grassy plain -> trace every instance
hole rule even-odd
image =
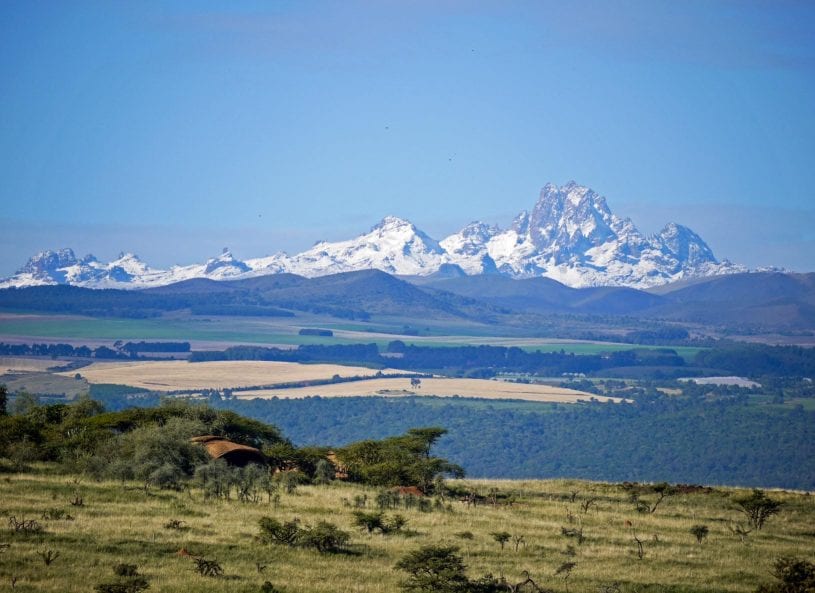
[[[385,328],[381,323],[341,323],[324,317],[305,315],[294,318],[254,318],[181,316],[150,319],[91,318],[78,316],[1,314],[0,319],[0,342],[6,336],[30,342],[39,339],[58,339],[80,343],[122,340],[183,340],[192,342],[196,349],[220,348],[236,344],[255,344],[271,346],[297,346],[303,344],[338,344],[375,343],[381,347],[398,338],[408,344],[435,346],[487,345],[520,347],[526,350],[538,350],[549,352],[562,350],[577,354],[595,354],[614,351],[655,347],[629,344],[511,335],[495,335],[500,328],[505,334],[509,329],[473,324],[449,325],[434,325],[419,336],[403,335],[399,333],[403,320],[394,320],[391,333],[382,333]],[[313,336],[301,336],[297,333],[303,327],[332,329],[336,335],[331,337]],[[700,350],[693,347],[671,347],[688,360]]]
[[[406,535],[369,535],[353,526],[350,500],[367,495],[369,512],[378,491],[345,484],[299,487],[294,494],[282,494],[280,503],[205,500],[199,491],[145,491],[134,483],[76,481],[64,475],[41,473],[7,474],[0,480],[0,515],[39,520],[45,531],[39,535],[12,534],[4,522],[0,529],[0,543],[9,545],[0,556],[0,585],[8,590],[16,578],[15,592],[85,593],[101,582],[111,582],[115,563],[137,564],[156,592],[257,592],[266,579],[286,593],[395,593],[405,576],[393,567],[400,558],[423,545],[458,545],[472,578],[489,572],[518,582],[524,569],[540,584],[556,591],[594,593],[616,583],[621,593],[650,592],[692,593],[713,591],[748,592],[771,579],[769,574],[774,558],[790,554],[812,560],[815,553],[815,502],[810,495],[774,492],[769,495],[784,502],[781,513],[743,542],[728,529],[728,523],[741,520],[732,502],[733,488],[667,497],[653,514],[637,513],[622,486],[565,480],[500,482],[467,481],[470,486],[485,494],[492,488],[515,493],[517,501],[512,507],[468,506],[451,500],[452,511],[421,512],[415,509],[395,510],[407,518]],[[347,553],[321,555],[315,551],[263,544],[258,539],[257,522],[264,515],[287,521],[297,516],[304,525],[326,520],[353,534]],[[191,558],[177,554],[181,549],[220,562],[225,574],[216,578],[197,575]],[[524,538],[517,550],[511,539],[503,550],[490,534],[499,530]],[[694,524],[708,525],[710,535],[700,545],[689,531]],[[71,513],[73,520],[44,520],[39,518],[51,508]],[[565,562],[576,563],[567,582],[554,572]],[[584,542],[562,535],[562,530],[583,527]],[[51,550],[60,555],[47,567],[39,553]],[[184,521],[183,529],[164,528],[170,518]],[[79,494],[85,506],[71,506],[68,501]],[[643,542],[643,557],[638,558],[635,536]],[[471,532],[472,540],[460,537],[461,532]],[[587,513],[581,506],[593,498]]]
[[[367,380],[307,387],[243,391],[236,394],[240,398],[269,398],[274,397],[296,399],[312,396],[331,397],[382,396],[398,397],[403,396],[415,396],[460,397],[503,400],[516,400],[551,403],[575,403],[593,398],[602,401],[619,401],[619,398],[611,398],[548,385],[532,384],[522,384],[480,379],[438,378],[421,379],[421,387],[412,387],[409,378],[378,378]]]
[[[82,377],[92,384],[101,383],[126,385],[156,391],[233,388],[317,380],[329,380],[333,377],[373,376],[378,372],[385,374],[403,372],[386,369],[379,370],[361,367],[327,364],[306,364],[272,361],[217,361],[193,363],[185,361],[129,361],[125,362],[97,362],[80,369]],[[76,370],[60,374],[73,377]]]

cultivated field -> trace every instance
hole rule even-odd
[[[63,364],[59,361],[55,361],[48,358],[38,357],[40,358],[30,357],[0,357],[0,375],[8,373],[23,371],[27,372],[46,371],[48,368]]]
[[[422,379],[419,387],[411,386],[410,378],[374,378],[379,371],[369,368],[326,364],[306,364],[270,361],[219,361],[196,363],[181,361],[136,361],[95,363],[79,370],[83,378],[90,383],[101,383],[127,385],[155,391],[172,391],[206,389],[224,389],[320,380],[328,380],[337,375],[341,377],[371,377],[370,379],[313,386],[239,391],[235,395],[245,398],[302,398],[318,395],[324,397],[432,395],[443,397],[457,396],[475,398],[534,401],[552,403],[576,403],[593,397],[600,401],[619,400],[578,391],[545,385],[511,383],[502,381],[475,379],[434,378]],[[383,375],[403,372],[391,369],[383,369]],[[74,377],[75,370],[61,375]]]
[[[468,506],[456,500],[444,501],[451,509],[422,512],[415,508],[386,510],[386,517],[398,512],[407,519],[403,535],[369,534],[353,525],[354,500],[365,500],[365,511],[375,511],[376,490],[344,484],[299,487],[294,494],[280,493],[279,504],[269,503],[264,493],[257,502],[204,499],[201,491],[146,491],[136,483],[76,481],[65,475],[7,474],[0,482],[1,514],[38,521],[44,530],[41,534],[12,533],[5,517],[0,528],[0,543],[9,544],[0,555],[0,587],[14,592],[87,593],[100,583],[115,581],[113,566],[120,563],[135,564],[150,583],[150,592],[248,593],[260,591],[265,580],[286,593],[397,593],[406,575],[393,567],[405,554],[427,545],[458,545],[471,579],[489,572],[518,583],[524,570],[540,585],[559,592],[590,593],[605,591],[650,593],[753,592],[759,584],[772,582],[770,572],[775,558],[787,555],[812,560],[815,553],[815,504],[811,496],[771,491],[770,496],[784,502],[780,515],[770,518],[763,530],[750,533],[743,541],[727,527],[744,520],[733,503],[733,488],[667,497],[654,513],[637,513],[625,489],[618,485],[572,481],[466,482],[485,496],[493,487],[517,497],[513,506]],[[286,522],[297,517],[303,526],[328,520],[352,535],[345,554],[321,554],[313,550],[260,543],[258,521],[264,515]],[[218,561],[225,573],[217,578],[195,573],[193,560],[179,551]],[[692,525],[707,525],[710,534],[700,544],[690,532]],[[503,531],[523,539],[509,540],[503,550],[490,534]],[[71,515],[73,520],[40,518],[61,510]],[[60,554],[47,567],[41,556],[49,551]],[[582,540],[563,534],[563,530],[582,529]],[[555,571],[572,562],[568,580]],[[182,521],[178,530],[164,527],[172,518]],[[83,498],[83,507],[68,504],[76,496]],[[653,504],[655,494],[641,497]]]
[[[242,398],[270,398],[274,397],[295,399],[313,396],[330,397],[381,396],[397,397],[402,396],[428,396],[451,397],[455,396],[503,400],[520,400],[551,403],[574,403],[594,398],[600,401],[620,401],[619,398],[611,398],[547,385],[511,383],[500,381],[477,379],[439,378],[421,379],[420,387],[412,387],[410,378],[377,378],[343,383],[295,388],[240,391],[234,394]]]
[[[219,389],[318,380],[328,380],[337,374],[341,377],[374,376],[379,370],[361,367],[326,364],[305,364],[270,361],[220,361],[193,363],[182,361],[135,361],[131,362],[108,362],[96,363],[80,369],[81,376],[91,384],[102,383],[127,385],[155,391],[164,391],[206,389]],[[383,368],[382,374],[402,372]],[[61,374],[73,376],[76,371]]]

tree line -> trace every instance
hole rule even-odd
[[[352,363],[473,377],[491,377],[502,372],[528,373],[544,376],[558,376],[566,374],[604,375],[608,370],[619,369],[638,378],[691,376],[717,373],[732,374],[748,377],[815,377],[815,349],[792,346],[771,346],[752,344],[729,344],[700,350],[690,363],[670,348],[632,349],[594,354],[530,351],[515,347],[491,346],[464,346],[442,347],[411,345],[398,340],[389,343],[383,352],[374,344],[332,345],[302,345],[295,349],[254,346],[238,346],[219,351],[193,352],[190,361],[233,360],[268,360],[272,361]]]

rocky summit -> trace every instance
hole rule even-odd
[[[389,215],[367,233],[346,241],[318,243],[311,248],[294,256],[281,252],[271,256],[240,261],[227,250],[202,264],[172,267],[168,270],[152,269],[132,254],[122,254],[112,262],[102,263],[90,255],[79,260],[71,249],[41,252],[30,259],[14,276],[0,281],[0,288],[54,284],[68,284],[97,288],[141,288],[164,285],[193,278],[233,279],[287,272],[310,277],[357,270],[376,269],[398,275],[425,276],[438,273],[499,274],[517,278],[548,277],[573,287],[598,286],[622,286],[645,288],[684,279],[747,271],[745,267],[716,259],[710,247],[692,229],[669,222],[657,235],[643,235],[631,220],[612,213],[603,196],[572,181],[561,187],[547,183],[532,210],[519,213],[508,229],[476,221],[438,242],[406,220]]]

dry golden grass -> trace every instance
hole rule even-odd
[[[0,357],[0,375],[3,374],[21,371],[32,371],[39,372],[44,371],[51,367],[61,364],[59,361],[55,361],[48,358],[5,357]]]
[[[325,397],[430,395],[445,397],[455,396],[494,399],[509,399],[556,403],[574,403],[594,397],[600,401],[617,400],[583,392],[545,385],[525,384],[479,379],[434,378],[422,379],[420,388],[412,387],[408,378],[373,378],[379,371],[371,368],[326,364],[307,364],[267,361],[221,361],[194,363],[183,361],[131,361],[125,362],[98,362],[81,369],[82,377],[90,383],[109,383],[126,385],[157,391],[235,388],[316,380],[328,380],[337,375],[341,377],[373,377],[364,380],[304,387],[240,391],[235,394],[245,398],[303,398],[317,395]],[[386,375],[403,372],[385,368],[382,373]],[[60,374],[73,376],[72,372]]]
[[[106,383],[127,385],[157,391],[200,389],[219,389],[315,380],[329,380],[335,375],[343,377],[375,375],[378,371],[370,368],[327,364],[305,364],[269,361],[220,361],[191,363],[184,361],[136,361],[132,362],[98,362],[79,370],[88,383]],[[399,372],[384,368],[383,374]],[[64,374],[73,376],[73,372]]]
[[[295,399],[318,395],[322,397],[383,396],[393,397],[418,395],[446,397],[456,396],[491,399],[505,399],[555,403],[574,403],[594,397],[601,401],[611,400],[619,401],[619,399],[593,395],[588,393],[546,385],[508,383],[510,382],[478,379],[436,378],[421,379],[421,388],[411,387],[411,380],[407,378],[378,378],[351,382],[305,387],[278,389],[242,391],[235,395],[244,398],[269,398],[274,397]]]
[[[769,571],[776,557],[791,554],[812,560],[814,549],[815,501],[808,495],[774,492],[770,495],[786,503],[780,515],[769,520],[763,531],[750,534],[744,544],[727,529],[728,521],[740,520],[731,500],[733,489],[718,489],[710,494],[686,494],[667,498],[654,514],[637,514],[622,487],[609,484],[560,480],[542,481],[466,481],[485,495],[493,487],[518,494],[513,507],[469,506],[448,499],[452,512],[398,509],[408,520],[409,536],[368,534],[354,528],[349,500],[367,494],[369,511],[378,491],[345,484],[300,487],[294,495],[283,494],[279,508],[266,502],[206,501],[196,489],[189,492],[143,491],[135,484],[83,482],[76,486],[65,476],[14,474],[0,480],[0,508],[5,515],[38,519],[46,509],[61,508],[76,516],[74,521],[41,521],[47,531],[41,536],[12,535],[5,525],[0,525],[0,543],[12,544],[0,557],[0,587],[8,587],[12,577],[18,577],[16,592],[85,593],[98,583],[111,580],[113,564],[134,563],[151,581],[151,592],[255,592],[266,579],[287,593],[395,593],[404,576],[393,568],[399,557],[426,544],[458,545],[473,578],[488,572],[517,580],[526,569],[537,582],[560,592],[595,593],[603,586],[618,582],[622,593],[649,592],[693,593],[706,591],[749,592],[770,579]],[[314,551],[261,544],[257,539],[257,520],[265,515],[284,521],[297,517],[306,525],[325,519],[352,533],[351,554],[321,555]],[[194,573],[192,559],[176,554],[181,549],[220,561],[225,573],[221,578],[206,578]],[[489,534],[502,530],[525,539],[516,552],[511,541],[503,551]],[[688,531],[693,524],[706,524],[711,532],[701,546]],[[565,561],[577,563],[567,586],[554,572]],[[581,544],[561,534],[562,527],[582,527],[586,540]],[[49,548],[61,554],[52,565],[46,568],[36,553]],[[186,521],[186,530],[173,530],[162,527],[171,518]],[[85,507],[71,507],[67,502],[77,490],[85,499]],[[644,557],[638,560],[634,535],[644,542]],[[596,499],[585,514],[580,505],[591,497]],[[464,540],[455,534],[470,531],[474,538]],[[566,555],[571,544],[575,555]],[[267,568],[258,573],[257,563]]]

